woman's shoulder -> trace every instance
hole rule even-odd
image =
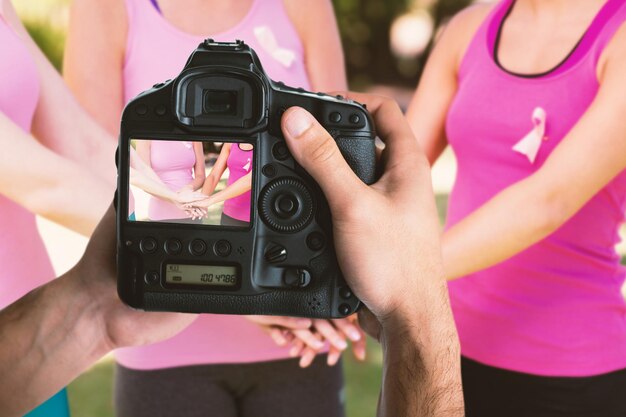
[[[612,35],[602,52],[597,63],[598,73],[598,77],[601,81],[608,65],[623,68],[626,64],[626,19]]]
[[[454,36],[464,40],[472,38],[480,26],[495,7],[498,2],[490,2],[488,3],[477,3],[467,7],[452,17],[446,27],[446,31],[452,33]]]
[[[479,28],[491,12],[495,6],[495,3],[477,3],[464,9],[451,18],[445,25],[445,27],[437,41],[437,48],[446,63],[454,63],[456,69],[458,70],[461,60]]]

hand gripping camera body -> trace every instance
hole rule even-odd
[[[126,106],[122,119],[118,153],[117,230],[118,291],[122,300],[130,306],[146,310],[201,313],[282,315],[324,318],[346,317],[358,310],[359,302],[346,284],[339,269],[333,245],[331,215],[325,198],[318,185],[293,159],[282,136],[280,125],[282,113],[291,106],[299,106],[311,112],[335,139],[344,157],[360,179],[369,184],[375,180],[375,133],[370,117],[364,106],[350,100],[288,87],[267,77],[254,51],[242,42],[218,43],[208,39],[194,51],[180,75],[141,94]],[[254,149],[247,164],[251,177],[249,222],[245,226],[209,225],[202,222],[134,219],[134,201],[130,184],[131,156],[137,140],[149,140],[155,147],[161,142],[177,145],[182,142],[224,143]]]

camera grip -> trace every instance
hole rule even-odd
[[[372,137],[354,136],[342,136],[335,139],[344,159],[355,173],[363,182],[369,185],[376,181],[376,156],[375,141]]]

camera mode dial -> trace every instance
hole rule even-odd
[[[260,195],[260,214],[263,221],[271,228],[276,231],[286,233],[294,233],[302,229],[309,223],[313,216],[313,199],[310,192],[305,184],[301,181],[295,178],[287,177],[276,180],[267,185],[262,191]]]

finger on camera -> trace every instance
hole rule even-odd
[[[350,204],[352,198],[351,193],[357,193],[359,189],[366,188],[365,184],[356,176],[343,157],[335,141],[330,135],[308,111],[298,107],[292,107],[286,111],[282,118],[282,127],[288,147],[294,157],[316,181],[322,189],[326,197],[332,205],[343,204]],[[351,190],[350,194],[345,192]]]
[[[344,335],[333,325],[331,321],[318,319],[314,321],[314,327],[330,344],[332,346],[343,351],[349,346]]]
[[[366,105],[369,112],[373,119],[377,134],[381,140],[385,143],[385,147],[390,159],[396,163],[400,161],[409,161],[417,157],[426,159],[416,139],[410,126],[399,105],[394,99],[384,96],[350,92],[346,92],[345,97]]]

